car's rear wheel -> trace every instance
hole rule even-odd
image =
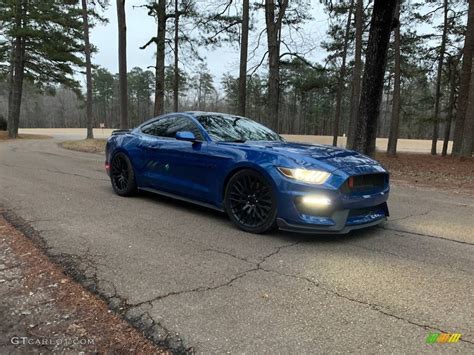
[[[112,158],[111,163],[111,171],[110,175],[112,186],[114,190],[118,195],[123,196],[128,196],[132,195],[136,192],[137,188],[133,168],[130,160],[126,154],[120,152],[115,154]]]
[[[264,233],[276,227],[276,220],[277,208],[276,197],[272,187],[268,180],[258,172],[248,169],[239,171],[231,177],[226,187],[224,200],[227,213],[232,221],[242,230],[253,233]]]

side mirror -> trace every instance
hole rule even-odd
[[[185,141],[194,142],[197,140],[195,136],[192,132],[188,131],[178,131],[175,136],[176,139],[179,140]]]

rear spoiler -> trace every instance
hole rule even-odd
[[[112,131],[112,135],[121,135],[131,132],[131,129],[117,129],[119,130],[114,130]]]

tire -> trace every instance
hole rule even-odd
[[[225,209],[229,217],[236,226],[247,232],[259,234],[264,233],[276,228],[277,202],[274,190],[269,181],[263,175],[253,170],[245,169],[239,171],[232,176],[226,185],[224,201]]]
[[[123,196],[131,196],[136,193],[137,189],[133,167],[130,160],[126,154],[120,152],[113,155],[111,160],[111,164],[110,177],[113,189],[118,195]]]

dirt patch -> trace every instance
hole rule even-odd
[[[86,139],[84,140],[76,140],[66,141],[59,144],[62,148],[78,151],[92,153],[105,153],[105,147],[107,140],[105,139]]]
[[[53,138],[51,136],[36,134],[19,134],[17,139],[49,139]],[[8,132],[6,131],[0,131],[0,142],[3,141],[10,140],[12,139],[8,137]]]
[[[2,210],[0,210],[0,297],[1,301],[0,306],[0,353],[65,352],[120,352],[131,352],[161,354],[168,353],[165,349],[156,347],[133,327],[109,310],[104,302],[64,274],[61,268],[55,264],[29,239],[4,219]]]
[[[474,194],[474,159],[462,159],[449,156],[444,157],[427,154],[417,154],[401,153],[394,157],[389,157],[385,154],[380,153],[375,157],[390,171],[392,180],[397,183],[404,183],[413,186],[421,186],[439,188],[450,190],[454,190],[465,193]]]

